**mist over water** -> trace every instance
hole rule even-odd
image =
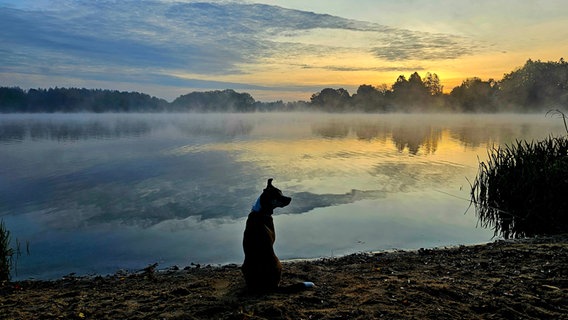
[[[485,160],[488,147],[524,139],[530,140],[565,134],[561,121],[539,115],[340,115],[302,113],[258,114],[83,114],[3,115],[0,119],[0,213],[13,237],[30,244],[31,254],[21,256],[15,279],[59,277],[74,271],[78,274],[106,274],[122,269],[139,269],[158,261],[162,267],[195,263],[241,263],[243,258],[241,243],[245,219],[268,178],[274,178],[274,184],[293,198],[291,205],[275,212],[276,252],[281,259],[324,257],[371,250],[403,249],[483,242],[491,239],[492,231],[477,228],[473,210],[463,215],[469,204],[469,184],[475,177],[479,160]]]

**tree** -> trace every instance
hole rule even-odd
[[[439,96],[443,94],[443,87],[440,82],[440,80],[437,74],[436,73],[432,74],[428,72],[424,81],[424,85],[428,90],[431,96]]]
[[[173,110],[182,111],[207,112],[250,112],[255,110],[255,101],[249,93],[238,93],[231,89],[227,89],[222,91],[218,90],[205,92],[193,92],[179,97],[172,102]]]
[[[26,92],[19,88],[0,88],[0,112],[110,112],[132,112],[165,111],[167,104],[165,100],[149,96],[149,95],[136,92],[124,92],[96,89],[60,88],[56,87],[47,89],[31,89]]]
[[[15,87],[11,88],[5,87],[0,87],[0,112],[13,112],[24,109],[26,105],[26,93],[22,89]]]
[[[500,92],[500,100],[511,108],[523,111],[544,110],[550,109],[554,105],[568,105],[568,63],[561,58],[558,62],[546,62],[527,60],[524,66],[508,74],[499,82]]]
[[[450,96],[452,103],[458,110],[468,112],[493,112],[497,111],[496,98],[498,91],[497,83],[492,79],[484,81],[479,78],[475,77],[464,80],[460,86],[456,87],[451,91]]]
[[[425,85],[420,76],[417,72],[413,72],[407,81],[403,75],[399,76],[392,87],[394,103],[399,111],[422,111],[428,109],[431,101],[431,95],[429,90]]]
[[[371,112],[386,112],[388,103],[386,96],[386,84],[379,88],[369,85],[360,85],[357,91],[352,97],[351,102],[354,109],[358,111]]]
[[[324,110],[334,112],[338,112],[345,111],[349,107],[351,98],[349,92],[342,88],[336,89],[328,88],[324,88],[321,92],[313,94],[310,100],[311,104]]]

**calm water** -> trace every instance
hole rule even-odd
[[[473,209],[463,215],[469,204],[469,182],[475,178],[479,159],[485,160],[488,146],[512,142],[516,139],[537,139],[565,133],[561,121],[540,115],[512,116],[453,115],[336,115],[295,113],[291,114],[234,114],[212,115],[182,114],[146,114],[0,115],[0,213],[13,237],[30,244],[30,254],[20,257],[16,279],[55,278],[74,272],[81,275],[112,273],[120,269],[137,270],[157,261],[163,268],[174,265],[242,263],[241,241],[246,217],[268,178],[273,177],[275,185],[294,198],[291,205],[277,212],[275,219],[277,235],[276,251],[281,259],[326,257],[371,250],[405,249],[485,242],[491,239],[493,231],[477,228]]]

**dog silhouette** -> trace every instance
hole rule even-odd
[[[243,246],[245,257],[242,267],[242,270],[246,284],[249,290],[254,291],[269,291],[277,289],[281,279],[282,266],[274,251],[273,247],[275,240],[275,230],[272,216],[274,209],[287,206],[291,201],[291,197],[284,196],[280,190],[272,185],[273,178],[268,179],[267,185],[257,200],[248,216],[246,223],[243,240]]]

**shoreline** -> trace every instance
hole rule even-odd
[[[51,277],[38,277],[30,276],[26,278],[21,278],[16,275],[17,279],[11,279],[12,283],[33,281],[42,282],[52,282],[71,278],[75,279],[88,280],[101,277],[109,277],[118,275],[129,276],[140,274],[150,267],[157,273],[165,273],[175,271],[184,271],[195,268],[219,268],[236,266],[240,267],[240,263],[233,262],[221,263],[208,263],[192,262],[188,265],[184,266],[180,266],[175,264],[159,268],[160,264],[158,261],[143,268],[117,268],[114,272],[102,273],[91,272],[81,273],[72,271],[66,274],[61,274]],[[417,252],[421,250],[432,250],[451,249],[461,247],[465,247],[489,244],[498,241],[521,241],[526,239],[497,239],[492,241],[484,241],[476,243],[458,244],[418,248],[396,248],[365,251],[354,252],[341,255],[335,255],[307,258],[300,258],[280,259],[282,264],[293,263],[310,263],[317,262],[321,260],[340,259],[355,255],[374,255],[387,254],[401,252]]]
[[[150,267],[135,273],[117,273],[105,276],[81,277],[68,276],[58,280],[24,280],[0,285],[0,313],[8,319],[51,318],[94,319],[209,319],[367,319],[371,318],[398,319],[402,318],[533,319],[547,318],[568,319],[568,235],[514,240],[499,240],[483,244],[427,249],[352,254],[348,256],[316,259],[308,261],[283,261],[282,286],[305,281],[315,282],[315,288],[292,294],[272,293],[261,295],[247,293],[238,264],[160,270]]]

